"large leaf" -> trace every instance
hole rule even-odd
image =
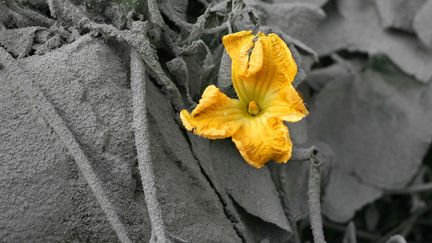
[[[371,0],[359,1],[351,0],[336,1],[336,6],[330,5],[327,9],[328,18],[318,27],[316,32],[304,41],[321,55],[328,55],[335,51],[347,49],[353,51],[359,51],[366,52],[372,55],[377,54],[384,53],[407,74],[414,75],[419,81],[428,82],[432,79],[432,51],[428,49],[413,35],[391,31],[384,30],[380,25],[380,20],[376,10],[375,5]]]
[[[88,156],[93,168],[97,173],[111,201],[130,233],[131,238],[138,239],[149,236],[149,228],[143,227],[143,221],[149,227],[147,213],[143,205],[143,194],[140,189],[140,180],[136,174],[136,156],[135,145],[133,141],[132,116],[130,103],[131,96],[127,81],[127,71],[122,63],[121,45],[110,46],[87,35],[72,44],[64,47],[62,50],[42,56],[34,56],[26,58],[23,62],[34,78],[36,83],[55,107]]]
[[[404,74],[385,60],[378,61],[364,70],[354,74],[350,77],[344,76],[338,77],[332,82],[328,84],[316,98],[311,109],[311,114],[308,118],[309,124],[309,136],[312,141],[323,141],[331,146],[335,154],[335,165],[324,200],[325,214],[336,221],[346,221],[353,216],[355,211],[367,203],[379,197],[384,190],[403,188],[412,178],[417,171],[428,148],[432,137],[432,128],[429,123],[432,119],[431,105],[432,86],[418,83],[412,78]]]
[[[427,1],[417,13],[414,20],[414,28],[418,36],[423,43],[431,49],[432,49],[432,29],[430,28],[430,24],[432,21],[432,3],[431,1]]]
[[[12,64],[19,62],[12,59],[4,63],[6,74],[14,74],[5,79],[1,79],[4,86],[3,114],[11,113],[11,117],[4,117],[5,135],[2,139],[2,151],[7,151],[8,158],[1,159],[10,163],[2,164],[5,177],[17,182],[7,186],[2,186],[1,201],[4,206],[2,218],[7,218],[7,222],[1,222],[2,232],[8,233],[0,238],[10,241],[28,241],[52,239],[56,241],[96,241],[100,240],[115,241],[116,237],[110,225],[106,223],[107,215],[103,215],[101,208],[108,208],[119,218],[118,222],[132,240],[146,239],[150,238],[150,228],[139,179],[136,175],[135,151],[131,123],[130,104],[130,92],[127,87],[127,74],[117,54],[101,41],[85,36],[72,44],[44,56],[33,56],[22,60],[20,64],[23,68],[17,73],[9,69]],[[73,134],[73,140],[79,142],[81,152],[85,157],[97,181],[84,179],[76,164],[82,159],[74,156],[66,147],[70,140],[53,129],[51,117],[46,117],[42,111],[49,109],[46,102],[39,104],[28,91],[30,86],[37,90],[45,96],[49,106],[54,107],[69,134]],[[87,184],[100,183],[97,191],[90,191]],[[16,195],[15,192],[23,192],[18,201],[6,195]],[[107,201],[96,199],[93,193],[107,196]],[[21,210],[28,213],[20,214],[15,210]],[[22,90],[26,90],[26,96],[22,94]]]
[[[152,160],[155,175],[157,196],[168,231],[174,236],[187,241],[216,242],[239,242],[240,239],[235,230],[232,223],[225,212],[225,206],[220,200],[217,189],[201,169],[199,162],[194,155],[181,127],[176,122],[176,115],[166,98],[152,82],[146,83],[147,95],[146,99],[149,115],[149,125],[150,135],[149,140],[151,144]]]
[[[242,207],[249,213],[265,221],[273,224],[289,232],[291,230],[283,211],[277,191],[267,168],[259,170],[248,165],[242,158],[232,142],[228,140],[213,141],[210,146],[211,156],[215,164],[215,171],[220,182],[231,197]]]
[[[248,241],[260,241],[266,239],[272,241],[281,241],[286,240],[291,230],[290,226],[282,208],[280,198],[269,172],[267,168],[258,170],[248,165],[243,159],[230,139],[210,141],[205,139],[200,138],[194,135],[189,135],[194,153],[196,157],[210,178],[214,183],[214,187],[218,190],[233,218],[238,221],[238,228]]]
[[[413,33],[414,31],[413,24],[415,15],[425,2],[425,0],[412,0],[408,1],[402,0],[377,0],[376,3],[377,9],[380,16],[382,26],[386,28],[392,28],[401,30]]]
[[[323,11],[316,5],[308,3],[301,3],[297,2],[293,3],[275,3],[271,4],[255,0],[246,0],[246,4],[257,9],[263,23],[271,27],[274,32],[282,32],[300,40],[302,40],[314,32],[319,23],[324,19],[325,15]]]

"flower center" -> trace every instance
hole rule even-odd
[[[260,109],[258,105],[257,105],[255,101],[250,101],[248,104],[248,112],[250,115],[255,116],[260,113]]]

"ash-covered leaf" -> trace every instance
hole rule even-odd
[[[13,242],[45,241],[47,239],[58,241],[86,240],[91,241],[116,241],[117,238],[98,203],[68,152],[56,134],[33,108],[33,102],[18,84],[22,81],[27,82],[28,80],[19,80],[20,77],[8,77],[8,67],[3,66],[0,75],[0,113],[0,128],[1,132],[0,155],[0,175],[1,179],[0,196],[0,237],[2,241]]]
[[[263,23],[271,28],[275,32],[282,32],[302,41],[306,37],[307,37],[314,32],[317,26],[325,17],[325,13],[317,5],[306,3],[275,3],[271,4],[255,0],[248,0],[244,2],[249,6],[257,9],[260,18]]]
[[[62,41],[59,35],[55,35],[42,44],[37,44],[33,47],[35,50],[35,54],[40,55],[50,52],[50,51],[59,47],[62,45]]]
[[[311,142],[322,141],[330,145],[335,155],[335,166],[324,199],[324,213],[330,218],[336,221],[348,221],[358,209],[379,197],[384,190],[397,189],[406,186],[416,173],[429,146],[432,138],[432,128],[429,123],[432,119],[431,104],[432,85],[428,84],[422,84],[403,73],[385,59],[376,57],[364,70],[347,77],[338,77],[324,88],[315,99],[310,111],[308,133]]]
[[[184,58],[187,64],[190,75],[189,85],[190,91],[192,98],[198,99],[200,97],[202,89],[207,86],[208,82],[210,84],[211,74],[215,65],[212,53],[205,43],[201,40],[195,41],[180,53]]]
[[[283,33],[279,33],[281,37],[287,44],[290,49],[295,60],[298,65],[304,72],[308,72],[311,68],[313,64],[314,63],[318,60],[318,56],[316,52],[311,48],[299,40],[287,34]],[[304,76],[303,78],[300,80],[303,80]]]
[[[245,242],[288,242],[292,238],[290,234],[286,231],[278,227],[271,223],[264,221],[260,218],[253,215],[248,212],[235,201],[233,201],[234,206],[238,215],[239,215],[240,221],[244,224],[245,228],[245,232],[247,232],[247,237],[245,237]]]
[[[186,90],[185,92],[188,97],[198,101],[204,88],[209,84],[212,78],[211,73],[215,66],[213,55],[208,47],[201,39],[193,42],[179,53],[179,56],[167,63],[168,68],[176,79],[177,85]]]
[[[383,30],[373,1],[369,0],[360,1],[352,0],[341,0],[335,2],[336,6],[329,6],[326,10],[328,17],[316,30],[316,32],[304,41],[316,51],[320,55],[327,55],[333,52],[346,49],[353,51],[367,52],[371,55],[384,53],[407,74],[413,75],[420,81],[429,83],[432,79],[432,51],[426,48],[415,36],[392,31]]]
[[[291,232],[291,228],[284,214],[279,196],[268,170],[265,168],[258,170],[248,165],[241,157],[235,146],[229,139],[213,141],[201,138],[195,135],[188,134],[195,156],[213,184],[214,188],[219,192],[220,198],[224,203],[226,211],[234,223],[237,232],[247,241],[256,242],[267,239],[273,242],[281,242],[285,241]]]
[[[10,29],[0,29],[0,45],[2,46],[11,53],[18,58],[22,58],[28,55],[31,49],[34,42],[35,34],[38,30],[44,29],[39,27],[24,27],[26,28]]]
[[[298,145],[302,145],[306,143],[307,143],[307,121],[304,119],[300,121],[295,123],[290,123],[286,122],[285,125],[287,125],[289,129],[289,134],[294,146]]]
[[[149,114],[149,126],[152,158],[157,188],[157,197],[162,210],[162,215],[169,233],[178,238],[191,242],[237,242],[241,241],[225,211],[225,206],[220,200],[217,190],[209,180],[204,171],[200,169],[200,165],[180,127],[176,122],[174,112],[166,98],[151,81],[146,86],[146,101]]]
[[[432,1],[427,1],[417,13],[417,14],[414,19],[414,28],[417,35],[424,44],[431,49],[432,49],[432,30],[431,26],[432,20]]]
[[[192,102],[192,99],[190,93],[189,77],[189,73],[187,65],[183,57],[179,56],[166,63],[167,67],[169,71],[175,78],[175,82],[180,92],[184,94],[183,96],[185,96],[188,102]]]
[[[128,10],[127,7],[122,4],[119,4],[113,3],[105,9],[103,13],[107,18],[111,20],[111,22],[115,27],[119,29],[123,29],[126,27],[127,23],[127,14]],[[141,10],[138,8],[134,8],[138,11]]]
[[[318,6],[322,6],[326,4],[329,1],[327,0],[274,0],[271,2],[276,3],[308,3],[313,4]]]
[[[165,14],[168,13],[169,15],[173,15],[173,16],[169,16],[167,17],[174,18],[179,18],[184,21],[187,21],[187,11],[190,0],[160,0],[158,1],[159,7]]]
[[[100,182],[104,194],[121,220],[122,225],[133,240],[148,239],[150,234],[147,212],[143,206],[144,200],[139,178],[135,175],[136,166],[134,162],[135,152],[131,122],[130,101],[130,92],[124,82],[127,78],[127,72],[123,67],[117,53],[101,41],[85,36],[73,43],[43,56],[33,56],[20,60],[23,70],[31,80],[20,80],[17,84],[25,90],[24,85],[33,85],[39,88],[56,109],[58,114],[79,143],[83,153],[87,155],[93,171]],[[25,208],[31,206],[33,213],[8,220],[8,224],[13,225],[16,220],[21,225],[23,221],[28,222],[15,230],[7,231],[16,232],[26,229],[23,234],[12,233],[9,241],[25,241],[39,239],[43,241],[51,237],[57,241],[74,241],[78,234],[80,240],[96,241],[101,239],[109,241],[117,240],[109,226],[105,226],[106,215],[101,215],[100,207],[103,201],[96,201],[87,184],[95,181],[85,181],[75,163],[75,158],[66,150],[64,138],[55,132],[40,112],[48,107],[34,107],[34,102],[27,97],[15,97],[30,103],[28,114],[40,118],[28,120],[37,131],[28,131],[26,125],[23,134],[18,126],[9,127],[18,129],[15,135],[24,143],[16,143],[14,147],[1,148],[13,154],[15,149],[22,152],[11,165],[26,164],[32,167],[24,168],[22,176],[34,179],[30,188],[27,183],[16,185],[15,191],[26,191],[28,187],[33,191],[24,193],[21,202],[8,202],[1,205],[20,205]],[[54,147],[60,146],[60,151],[51,150]],[[11,200],[3,196],[1,200]],[[6,192],[1,195],[11,194]]]
[[[276,169],[276,173],[278,174],[278,178],[283,195],[284,199],[283,201],[284,205],[288,210],[290,220],[294,222],[306,218],[308,215],[308,199],[307,195],[308,189],[308,181],[310,165],[310,161],[291,161],[282,167]]]
[[[311,70],[307,75],[305,79],[305,82],[315,91],[321,91],[327,84],[336,79],[342,79],[349,78],[352,74],[350,73],[350,69],[345,65],[340,64],[336,64],[328,67],[316,69]]]
[[[405,0],[378,0],[374,3],[376,3],[377,9],[380,16],[382,26],[385,28],[397,29],[409,32],[414,33],[413,23],[414,17],[418,11],[423,5],[425,2],[425,0],[411,0],[407,1]]]
[[[240,155],[235,146],[229,139],[224,140],[219,140],[211,142],[210,147],[211,157],[214,162],[214,169],[219,181],[233,200],[247,212],[252,215],[261,219],[266,222],[271,223],[288,232],[292,230],[285,215],[275,186],[270,175],[269,170],[265,167],[261,169],[257,169],[252,167],[245,162]]]
[[[282,166],[274,165],[270,167],[273,175],[276,178],[277,186],[280,192],[281,197],[281,201],[291,223],[304,219],[309,215],[308,198],[310,166],[311,166],[310,161],[308,158],[302,160],[291,160]],[[331,175],[331,171],[333,164],[333,151],[325,144],[317,142],[313,145],[318,149],[318,158],[322,164],[321,171],[321,188],[325,189]],[[290,128],[290,136],[292,131]]]
[[[231,67],[232,63],[230,58],[227,52],[224,50],[221,58],[219,68],[217,80],[217,85],[223,92],[227,92],[231,87],[232,89]]]

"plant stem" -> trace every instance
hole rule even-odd
[[[314,155],[310,157],[311,163],[309,178],[308,191],[308,198],[309,214],[312,231],[313,237],[315,243],[325,243],[324,233],[323,231],[321,210],[320,195],[321,188],[320,177],[320,169],[321,163]]]
[[[425,192],[430,191],[432,192],[432,182],[427,183],[409,187],[404,189],[391,191],[388,191],[388,194],[408,194]]]

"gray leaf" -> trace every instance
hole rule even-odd
[[[81,152],[85,154],[95,175],[101,183],[97,193],[103,193],[109,201],[98,200],[102,208],[107,207],[101,203],[109,202],[111,209],[119,216],[122,225],[133,240],[148,239],[150,235],[147,212],[142,206],[144,202],[143,193],[135,191],[141,182],[134,175],[134,149],[130,110],[130,91],[121,83],[128,79],[117,54],[101,41],[85,36],[72,44],[43,56],[33,56],[22,60],[21,64],[33,79],[21,84],[21,89],[28,85],[36,85],[52,105],[76,141],[79,141]],[[114,240],[111,229],[107,230],[105,224],[94,226],[107,218],[100,216],[100,209],[73,161],[77,160],[63,148],[68,141],[59,134],[45,141],[46,137],[43,133],[54,134],[52,129],[43,121],[48,117],[42,117],[37,121],[29,119],[35,126],[38,122],[46,128],[40,128],[41,135],[28,137],[26,156],[13,163],[18,164],[37,162],[38,172],[46,162],[57,166],[46,169],[48,183],[35,190],[38,194],[34,197],[29,192],[22,203],[33,202],[36,197],[42,196],[44,210],[36,210],[38,202],[31,206],[40,216],[29,215],[25,217],[26,221],[37,227],[53,223],[54,227],[48,227],[41,236],[44,240],[49,234],[61,241],[70,241],[77,240],[77,235],[81,235],[82,240],[95,240],[99,239]],[[56,151],[46,150],[54,145],[62,146],[61,155],[57,155]],[[32,237],[32,226],[26,225],[28,231],[20,237]],[[16,132],[20,139],[26,139],[27,135]],[[31,177],[35,178],[46,178],[40,174]],[[35,111],[48,108],[44,107],[35,107]],[[22,187],[27,185],[18,185],[17,192]],[[37,223],[31,219],[37,219],[42,222]],[[62,229],[59,234],[55,228]],[[47,148],[38,148],[39,144]],[[94,183],[85,177],[88,183]],[[28,145],[34,142],[38,145]],[[45,185],[51,185],[46,189]]]
[[[44,29],[40,27],[24,27],[26,28],[0,30],[0,45],[4,47],[11,53],[19,58],[22,58],[28,55],[31,49],[33,44],[36,31]]]
[[[211,154],[215,164],[214,168],[220,182],[227,191],[230,196],[243,208],[249,213],[265,221],[273,224],[290,233],[291,230],[282,208],[279,197],[268,170],[266,167],[259,169],[254,168],[247,164],[242,158],[232,142],[228,139],[213,141],[210,146]]]
[[[335,153],[335,167],[324,200],[324,212],[332,219],[338,221],[345,221],[352,217],[355,211],[380,196],[383,189],[391,189],[402,188],[412,179],[419,167],[431,141],[432,133],[429,123],[432,117],[429,107],[432,101],[430,97],[432,86],[416,83],[414,79],[404,74],[393,66],[385,62],[378,63],[380,67],[370,68],[348,78],[340,78],[328,84],[316,98],[308,118],[310,141],[323,141],[330,145]]]
[[[176,76],[177,80],[181,82],[180,86],[185,86],[188,90],[190,97],[195,100],[199,100],[203,89],[210,83],[211,75],[210,77],[212,71],[215,66],[212,53],[207,46],[202,40],[197,40],[199,41],[194,41],[180,52],[179,57],[181,57],[186,65],[187,70],[187,76]],[[175,63],[171,63],[170,66],[171,66]],[[178,61],[177,58],[173,59]]]
[[[234,228],[233,224],[224,212],[224,206],[218,197],[218,190],[200,168],[200,163],[193,153],[190,146],[181,129],[174,119],[176,115],[166,98],[153,83],[149,82],[146,86],[148,95],[146,101],[148,105],[150,128],[150,141],[152,141],[152,158],[159,201],[168,232],[179,238],[190,241],[207,242],[237,242],[241,241]]]
[[[430,68],[432,65],[432,52],[426,48],[413,36],[400,33],[390,32],[384,30],[380,27],[378,15],[371,0],[360,1],[352,0],[337,1],[340,13],[337,13],[336,9],[331,6],[328,10],[328,17],[319,27],[316,32],[304,41],[321,55],[328,55],[335,51],[346,49],[353,51],[363,51],[372,55],[380,53],[384,53],[405,72],[416,77],[419,81],[428,82],[432,80],[432,71]]]
[[[224,49],[220,63],[217,81],[217,86],[223,91],[227,91],[231,86],[232,88],[231,69],[231,60],[227,52]]]
[[[430,25],[432,22],[432,1],[427,1],[420,10],[415,17],[414,22],[414,27],[415,31],[420,39],[425,45],[431,49],[432,49],[432,27],[431,29]]]
[[[315,5],[306,3],[278,3],[270,4],[251,0],[246,1],[246,3],[251,6],[255,7],[260,12],[260,17],[265,25],[271,27],[274,32],[280,31],[302,41],[305,38],[314,32],[317,26],[325,17],[325,13],[320,8]]]
[[[412,0],[408,1],[402,0],[377,0],[376,3],[377,9],[380,16],[381,22],[383,27],[387,28],[391,28],[398,29],[412,33],[414,32],[413,23],[414,17],[419,9],[423,6],[425,0]]]
[[[278,3],[287,3],[285,2],[294,3],[308,3],[316,5],[321,7],[327,3],[329,1],[327,0],[274,0],[271,2]]]

